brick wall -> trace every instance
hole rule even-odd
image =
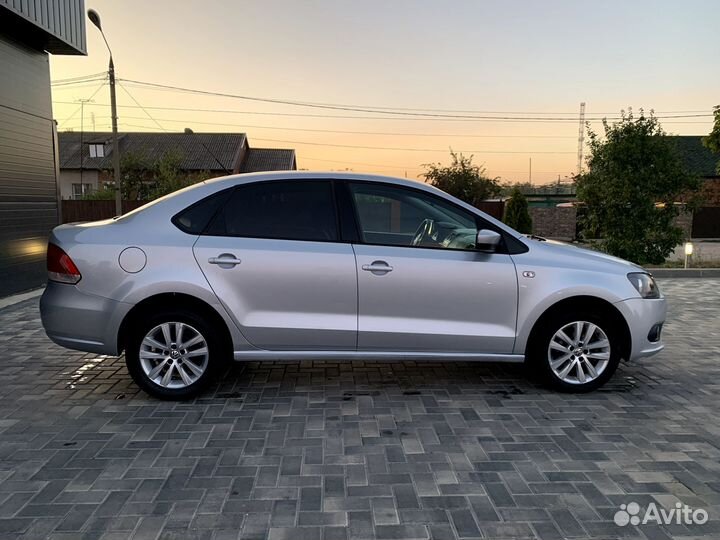
[[[544,237],[562,240],[573,240],[575,237],[576,225],[576,215],[577,211],[575,207],[530,207],[529,210],[533,223],[533,234]]]
[[[703,183],[701,189],[701,196],[702,200],[701,204],[704,206],[720,206],[720,176],[715,177],[711,177],[703,179]]]

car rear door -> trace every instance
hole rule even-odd
[[[350,196],[355,206],[361,241],[354,246],[358,271],[358,351],[382,350],[395,351],[505,354],[512,352],[515,337],[517,302],[517,280],[514,264],[509,254],[478,252],[474,247],[479,217],[433,194],[403,186],[373,182],[350,182]],[[426,238],[417,239],[416,235],[428,219],[432,222]]]
[[[225,306],[247,340],[256,347],[269,350],[355,350],[357,323],[357,278],[354,254],[350,243],[340,243],[332,181],[326,180],[294,179],[290,181],[266,181],[240,185],[232,194],[204,234],[200,236],[194,247],[195,257],[216,295]]]

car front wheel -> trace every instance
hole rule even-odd
[[[126,348],[126,362],[128,370],[135,382],[150,395],[162,399],[188,399],[198,394],[211,379],[222,350],[221,341],[214,330],[199,317],[191,312],[179,310],[148,317],[134,327],[130,334]]]
[[[589,313],[573,313],[554,317],[544,323],[537,333],[531,348],[531,361],[546,381],[556,389],[569,392],[586,392],[594,390],[607,382],[616,370],[620,361],[621,351],[619,333],[611,319]]]

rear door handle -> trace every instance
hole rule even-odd
[[[392,271],[394,268],[384,261],[374,261],[373,263],[369,264],[362,265],[362,270],[380,274],[384,274]]]
[[[211,257],[207,260],[209,264],[216,264],[222,267],[227,265],[227,267],[232,267],[236,265],[241,264],[242,261],[231,254],[224,253],[216,257]]]

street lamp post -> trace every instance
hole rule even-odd
[[[111,118],[112,126],[113,146],[112,150],[115,188],[116,215],[122,215],[122,198],[121,185],[120,162],[120,152],[118,143],[117,124],[117,113],[114,64],[111,50],[103,31],[99,14],[94,9],[89,9],[87,13],[90,20],[98,29],[102,36],[110,55],[108,72],[109,78],[111,105]]]

